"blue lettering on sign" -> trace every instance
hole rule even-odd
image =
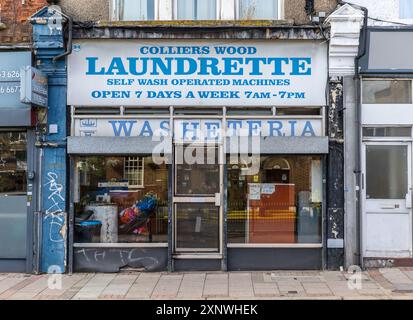
[[[282,134],[281,130],[283,126],[282,122],[277,120],[270,120],[268,121],[269,127],[269,136],[282,136],[286,134]]]
[[[306,121],[303,129],[302,136],[307,136],[307,135],[311,136],[315,136],[315,134],[314,130],[310,121]]]
[[[295,136],[308,136],[312,137],[318,135],[311,120],[261,120],[257,119],[251,120],[243,120],[227,119],[225,136],[245,135],[252,136],[268,136],[272,137]],[[151,137],[155,135],[169,135],[170,131],[170,125],[169,120],[164,120],[156,121],[148,119],[149,120],[142,120],[142,124],[138,126],[138,120],[108,120],[115,137],[121,136],[130,137],[131,135]],[[221,138],[221,122],[216,120],[208,120],[204,121],[178,121],[175,128],[177,129],[178,138],[189,141],[202,139],[211,140],[216,140]],[[97,128],[96,120],[87,119],[80,122],[80,127],[83,128],[94,124],[95,128]]]
[[[166,133],[168,133],[170,131],[169,120],[164,120],[166,121],[161,121],[160,124],[160,128]]]
[[[131,120],[119,120],[117,121],[109,121],[109,122],[112,126],[115,136],[117,136],[117,137],[122,135],[122,131],[124,134],[124,136],[128,137],[131,136],[132,129],[135,123],[136,125],[137,121]]]
[[[99,57],[86,57],[87,65],[87,70],[86,75],[131,75],[135,76],[142,75],[191,75],[195,74],[202,75],[210,75],[214,76],[225,75],[231,76],[236,75],[263,75],[263,66],[270,66],[272,70],[271,75],[284,75],[288,74],[294,76],[308,76],[312,74],[311,65],[312,61],[311,57],[254,57],[250,58],[238,57],[224,57],[220,58],[212,57],[200,57],[196,58],[188,57],[144,57],[140,58],[136,57],[113,57],[109,65],[105,66],[99,65]],[[250,66],[249,71],[245,73],[245,66]]]
[[[192,137],[191,140],[197,140],[199,139],[197,135],[200,128],[200,123],[198,122],[182,122],[182,127],[183,131],[182,138],[183,140],[187,140],[187,137],[186,137],[188,133],[192,133]],[[191,124],[193,128],[191,129],[187,127]]]
[[[150,125],[149,121],[146,120],[144,123],[140,133],[139,136],[153,136],[153,132]]]
[[[220,122],[206,122],[205,124],[207,132],[206,139],[210,140],[214,139],[218,139],[219,137]]]
[[[294,120],[291,120],[287,122],[290,123],[291,131],[291,136],[296,136],[295,130],[295,126],[297,123],[298,122]]]
[[[260,133],[261,125],[261,121],[255,120],[250,120],[252,121],[247,121],[247,122],[249,126],[249,130],[248,132],[249,136],[253,136],[261,134]]]

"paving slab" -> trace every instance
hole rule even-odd
[[[254,290],[252,280],[251,273],[229,273],[229,296],[232,297],[254,297]]]
[[[210,274],[206,275],[203,297],[217,297],[221,296],[228,297],[229,293],[228,284],[228,275],[229,274],[225,273],[220,274],[214,273]]]
[[[195,298],[202,298],[202,297],[206,275],[205,273],[191,273],[187,274],[184,274],[183,277],[177,296],[179,298],[186,298],[190,299]]]
[[[96,274],[95,276],[88,281],[84,287],[80,289],[78,293],[72,298],[76,300],[79,299],[97,299],[99,296],[113,279],[116,277],[116,274]]]
[[[134,274],[119,274],[113,279],[103,291],[99,297],[100,298],[107,299],[105,298],[112,299],[118,298],[120,299],[126,295],[130,288],[138,277],[138,274],[132,275]]]
[[[399,269],[395,268],[381,268],[383,269],[379,269],[380,273],[390,282],[393,284],[409,284],[409,283],[413,284],[413,280],[409,278],[406,274]]]
[[[126,295],[126,299],[147,299],[151,297],[153,291],[161,276],[161,273],[141,273],[132,285]]]
[[[151,297],[157,299],[171,299],[175,298],[178,293],[181,283],[183,276],[184,275],[167,274],[169,275],[162,275],[159,280],[154,289]]]

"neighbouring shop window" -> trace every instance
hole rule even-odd
[[[27,153],[26,149],[27,143],[25,132],[0,132],[0,195],[4,195],[25,194],[27,189],[26,181],[27,161]]]
[[[399,0],[400,2],[400,7],[399,5],[400,11],[400,19],[413,19],[413,1],[411,0]]]
[[[364,127],[363,130],[363,137],[410,137],[412,132],[412,128],[410,127]]]
[[[362,85],[362,89],[363,93],[362,96],[364,104],[412,104],[412,84],[410,80],[363,80]]]
[[[75,159],[75,242],[127,243],[146,242],[167,242],[168,206],[168,169],[166,164],[158,159],[155,163],[152,156],[83,156]]]
[[[322,203],[323,196],[322,179],[322,164],[320,156],[287,156],[261,155],[259,172],[254,175],[244,175],[246,168],[240,164],[230,164],[230,158],[227,159],[228,177],[227,185],[228,193],[228,243],[237,243],[261,244],[266,243],[321,243]]]
[[[215,20],[216,18],[217,7],[216,6],[216,0],[177,0],[177,20]]]
[[[366,195],[367,199],[403,199],[406,197],[408,181],[408,175],[407,158],[408,147],[404,145],[366,145]]]
[[[116,0],[115,3],[116,9],[118,13],[118,19],[124,21],[129,21],[150,20],[154,20],[154,4],[155,0]]]
[[[244,20],[265,19],[274,19],[274,20],[278,19],[278,0],[267,1],[269,0],[238,0],[239,6],[239,18]]]

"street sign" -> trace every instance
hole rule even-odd
[[[31,104],[40,107],[47,107],[48,103],[48,80],[46,75],[39,70],[33,67],[29,66],[21,67],[21,81],[20,102],[27,104]]]

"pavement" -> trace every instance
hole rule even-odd
[[[288,299],[332,299],[336,300],[385,299],[413,299],[413,268],[385,268],[383,269],[372,269],[352,274],[344,271],[277,271],[255,272],[211,272],[159,273],[124,271],[120,273],[76,273],[72,275],[52,275],[0,274],[0,300],[79,300],[112,299],[116,300],[153,299],[171,300],[176,299]]]

